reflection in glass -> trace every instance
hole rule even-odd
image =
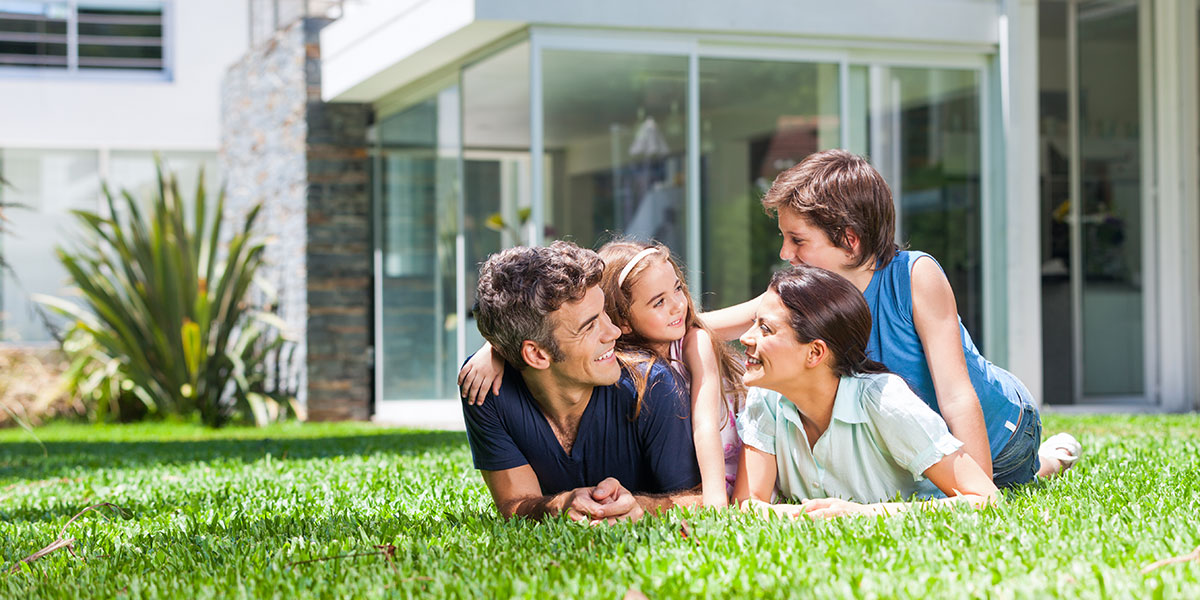
[[[379,342],[383,400],[453,398],[458,363],[455,273],[455,238],[457,231],[458,134],[457,124],[458,90],[451,87],[432,98],[382,120],[376,128],[379,144],[376,172],[381,233],[382,338]]]
[[[1075,383],[1074,314],[1071,280],[1070,183],[1071,150],[1069,98],[1070,94],[1069,57],[1067,35],[1068,8],[1066,2],[1053,1],[1039,3],[1039,102],[1040,174],[1039,178],[1043,345],[1043,395],[1046,403],[1073,403],[1076,396]]]
[[[978,74],[973,70],[880,67],[876,82],[884,88],[876,91],[886,102],[871,114],[872,161],[891,185],[896,206],[898,241],[909,248],[929,253],[939,262],[953,288],[960,317],[978,348],[983,348],[982,314],[981,173],[981,126]]]
[[[530,47],[528,42],[521,42],[466,68],[462,74],[463,201],[464,205],[462,231],[464,243],[464,299],[468,307],[473,303],[478,281],[478,266],[491,254],[504,248],[528,242],[527,221],[531,204],[530,143]],[[484,342],[468,310],[468,322],[465,326],[465,353],[472,353]]]
[[[818,150],[837,147],[840,141],[838,65],[744,60],[700,59],[701,172],[703,303],[708,310],[728,306],[751,298],[764,291],[772,273],[783,264],[778,257],[780,241],[775,221],[764,213],[759,200],[778,174]]]
[[[641,240],[658,239],[680,256],[685,250],[685,186],[687,57],[546,50],[543,54],[544,119],[544,145],[548,178],[546,210],[547,239],[569,239],[585,247],[597,246],[613,231]]]
[[[1039,15],[1043,333],[1046,401],[1053,403],[1127,402],[1145,395],[1144,315],[1142,237],[1142,123],[1139,21],[1139,3],[1134,0],[1039,2]]]
[[[1144,387],[1141,203],[1142,181],[1139,82],[1138,6],[1135,0],[1111,2],[1080,2],[1078,13],[1080,197],[1078,234],[1082,272],[1083,392],[1085,396],[1117,396],[1142,395]]]

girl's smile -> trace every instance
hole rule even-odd
[[[629,309],[629,325],[621,326],[624,334],[635,333],[649,345],[662,346],[683,338],[687,332],[686,321],[688,301],[681,282],[670,261],[652,258],[646,260],[657,260],[643,271],[633,284],[630,293],[632,300]]]

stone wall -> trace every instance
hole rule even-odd
[[[303,18],[277,31],[273,37],[253,48],[229,70],[222,88],[222,144],[220,159],[227,181],[229,211],[241,216],[255,201],[265,203],[258,230],[270,239],[266,253],[269,281],[279,291],[280,313],[299,345],[289,368],[311,420],[365,419],[370,416],[372,386],[369,352],[371,342],[371,240],[366,131],[372,113],[368,105],[328,104],[320,100],[319,30],[328,21]]]

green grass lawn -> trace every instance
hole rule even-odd
[[[177,425],[91,427],[58,425],[36,430],[43,447],[22,430],[0,430],[0,597],[359,597],[363,596],[588,597],[617,598],[634,588],[653,598],[691,596],[768,597],[1200,597],[1200,561],[1171,564],[1142,575],[1141,570],[1154,561],[1191,552],[1200,544],[1200,415],[1124,417],[1046,417],[1046,434],[1069,429],[1085,444],[1085,460],[1064,478],[1008,493],[1001,506],[983,511],[913,513],[890,518],[850,518],[824,522],[764,520],[732,511],[680,511],[610,528],[500,520],[471,462],[464,434],[386,429],[362,424],[298,425],[216,431]],[[99,501],[117,504],[125,513],[103,508],[84,514],[66,529],[77,558],[63,548],[8,575],[11,565],[55,541],[71,516]],[[382,554],[308,562],[322,557],[377,552],[376,546],[393,547],[390,558]]]

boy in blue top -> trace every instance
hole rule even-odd
[[[845,277],[863,293],[874,319],[867,353],[903,378],[923,401],[945,419],[951,433],[963,442],[966,453],[1002,488],[1060,472],[1076,462],[1082,450],[1076,439],[1065,433],[1051,437],[1039,448],[1041,421],[1031,394],[1015,376],[983,359],[961,322],[950,284],[937,262],[926,253],[901,251],[894,242],[895,215],[891,192],[881,175],[863,158],[838,149],[816,153],[779,175],[762,201],[765,211],[776,216],[783,241],[779,256],[793,265],[806,264],[823,268]],[[750,302],[703,316],[712,328],[727,336],[737,335],[752,318],[755,302]]]
[[[688,401],[676,392],[676,381],[666,368],[651,369],[646,393],[639,398],[629,377],[624,376],[613,349],[620,331],[607,316],[599,283],[603,265],[595,253],[565,242],[556,242],[549,247],[508,249],[489,258],[481,269],[477,303],[478,330],[508,365],[498,400],[475,406],[464,401],[463,407],[473,459],[503,516],[539,517],[564,513],[576,520],[611,522],[639,518],[642,514],[698,501],[699,474],[693,444]]]

